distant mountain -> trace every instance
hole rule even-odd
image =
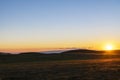
[[[111,52],[118,54],[120,54],[120,50],[112,50]]]
[[[63,52],[64,53],[101,53],[102,51],[93,50],[83,49],[79,49],[75,50],[71,50]]]
[[[103,53],[113,53],[113,55],[120,55],[120,50],[116,50],[106,51],[105,50],[101,51],[94,50],[82,49],[79,49],[75,50],[71,50],[63,52],[61,53],[64,54],[84,54],[82,55],[88,54],[86,55],[90,54],[90,55],[94,54],[101,55]]]
[[[36,52],[23,52],[21,53],[17,54],[19,55],[46,55],[44,53]]]
[[[76,49],[68,49],[66,50],[54,50],[48,51],[44,51],[41,53],[48,54],[59,54],[67,51],[74,50]]]
[[[0,52],[0,55],[10,55],[11,53]]]
[[[81,60],[96,59],[107,59],[116,58],[120,58],[120,55],[115,55],[117,54],[115,53],[120,54],[120,50],[106,51],[107,52],[108,52],[107,54],[111,53],[112,51],[113,55],[112,56],[110,55],[105,55],[101,54],[105,52],[105,51],[87,50],[89,49],[77,49],[73,50],[68,50],[57,54],[52,52],[51,50],[50,53],[51,54],[47,54],[40,52],[26,52],[17,54],[13,54],[0,52],[0,64],[3,63],[14,63],[29,62],[34,62],[49,61],[64,60]]]
[[[50,51],[36,52],[24,52],[17,54],[10,53],[4,52],[0,52],[0,55],[22,55],[20,54],[25,55],[29,55],[27,54],[31,55],[35,54],[33,55],[44,55],[47,54],[45,55],[50,54],[84,54],[82,55],[87,54],[91,54],[89,55],[96,54],[106,53],[110,53],[119,54],[120,56],[120,50],[117,50],[105,51],[106,50],[102,51],[93,50],[85,49],[70,49],[66,50],[54,50]]]

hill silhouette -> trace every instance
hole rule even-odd
[[[0,55],[11,55],[11,53],[0,52]]]
[[[93,54],[99,53],[103,53],[104,51],[91,50],[85,49],[79,49],[75,50],[71,50],[63,52],[63,53],[68,54],[66,53],[71,54],[72,53],[76,54],[80,53],[80,54],[84,53]]]
[[[94,59],[109,58],[120,58],[120,50],[114,50],[110,52],[115,54],[114,55],[103,55],[103,54],[108,52],[104,51],[98,51],[94,50],[82,49],[78,49],[76,50],[71,50],[67,51],[57,54],[56,53],[46,54],[38,52],[26,52],[17,54],[13,54],[0,52],[0,64],[5,63],[12,63],[27,62],[36,62],[47,61],[51,61],[66,60],[83,60]],[[107,53],[109,54],[109,52]]]
[[[110,51],[107,51],[107,50],[89,50],[89,49],[77,49],[77,50],[69,50],[69,51],[62,52],[62,54],[68,54],[69,55],[69,54],[75,54],[78,55],[78,54],[81,54],[81,55],[103,55],[104,54],[105,55],[104,53],[114,53],[110,55],[120,55],[120,50],[110,50]],[[107,54],[106,55],[107,55]]]

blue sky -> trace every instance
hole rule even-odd
[[[0,45],[2,45],[1,49],[28,48],[51,48],[78,47],[85,47],[92,46],[97,47],[98,50],[98,46],[102,46],[99,44],[110,43],[116,43],[118,46],[120,39],[120,22],[120,0],[0,0]]]

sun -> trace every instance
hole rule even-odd
[[[109,44],[105,46],[105,50],[113,50],[113,45]]]

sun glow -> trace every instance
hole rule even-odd
[[[113,45],[109,44],[105,46],[105,50],[113,50],[113,48],[114,50]]]

